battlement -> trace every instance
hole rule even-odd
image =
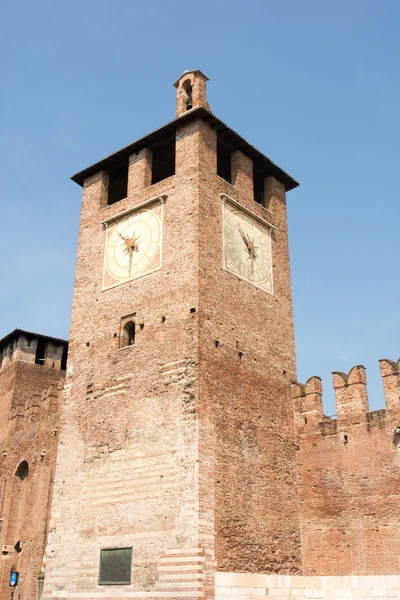
[[[305,435],[312,434],[331,435],[341,431],[345,431],[351,426],[364,425],[369,429],[376,426],[381,427],[390,422],[400,419],[400,358],[397,362],[387,359],[381,359],[379,363],[383,383],[386,408],[376,411],[369,412],[366,368],[362,365],[356,365],[347,373],[336,371],[332,372],[337,411],[337,418],[328,417],[323,414],[322,379],[314,375],[304,384],[297,381],[292,381],[292,395],[294,406],[296,430],[299,435]]]
[[[0,370],[6,369],[9,365],[18,361],[40,365],[57,369],[65,370],[67,357],[68,342],[64,340],[19,329],[16,329],[0,340]]]

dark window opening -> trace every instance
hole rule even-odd
[[[193,105],[192,92],[192,86],[190,80],[186,80],[182,85],[182,87],[186,95],[185,100],[186,98],[186,109],[188,110],[192,109]]]
[[[39,338],[37,342],[36,352],[35,359],[35,364],[39,364],[43,365],[45,360],[45,340],[41,338]]]
[[[61,361],[61,365],[60,366],[61,370],[66,370],[67,363],[68,349],[68,345],[64,345],[63,350]]]
[[[264,173],[260,172],[261,171],[254,170],[253,175],[254,200],[254,201],[261,205],[265,204],[264,203],[264,181],[265,177]]]
[[[217,175],[224,179],[229,183],[232,183],[232,175],[231,160],[233,149],[223,140],[218,136],[217,139]]]
[[[108,205],[111,205],[127,197],[128,177],[128,162],[125,163],[112,170],[108,172],[109,176],[108,199]]]
[[[29,467],[27,462],[26,461],[22,461],[18,467],[15,474],[21,481],[25,480],[28,477],[29,473]]]
[[[132,548],[114,548],[112,549],[104,549],[100,551],[99,585],[129,585],[131,581]]]
[[[152,154],[152,178],[151,183],[154,184],[175,174],[176,135],[175,129],[169,137],[161,142],[150,147]]]
[[[135,341],[135,323],[132,321],[130,321],[125,324],[123,331],[123,335],[122,346],[124,347],[133,345]]]

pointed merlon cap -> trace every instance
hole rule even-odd
[[[206,84],[209,79],[199,70],[193,70],[191,71],[185,71],[181,77],[173,84],[177,91],[176,94],[176,116],[179,117],[189,110],[202,107],[209,111],[210,109],[207,99],[206,90]]]

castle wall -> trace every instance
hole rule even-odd
[[[3,364],[0,374],[1,425],[4,433],[1,440],[1,454],[0,541],[2,549],[0,564],[0,600],[8,600],[10,596],[9,578],[11,567],[20,572],[20,581],[18,590],[21,600],[30,600],[36,597],[37,579],[41,569],[46,544],[58,440],[59,398],[64,379],[64,372],[56,367],[38,365],[31,361],[25,361],[23,353],[17,352],[14,356],[14,360]]]
[[[348,375],[341,373],[333,373],[337,407],[337,420],[324,417],[322,411],[322,388],[320,378],[313,377],[304,385],[294,384],[294,398],[298,439],[298,482],[301,505],[301,519],[303,566],[305,575],[384,575],[397,574],[399,569],[400,543],[399,499],[400,489],[400,455],[399,436],[396,432],[400,420],[399,371],[398,364],[391,361],[381,361],[387,408],[369,413],[365,370],[363,366],[354,367]]]

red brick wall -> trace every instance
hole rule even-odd
[[[148,153],[144,152],[130,162],[128,198],[106,207],[107,176],[100,174],[87,181],[84,188],[71,328],[70,353],[54,499],[46,589],[98,590],[98,577],[100,549],[124,545],[133,546],[132,584],[130,590],[153,590],[159,580],[158,563],[165,550],[172,548],[195,548],[199,545],[198,532],[199,517],[197,468],[198,460],[197,406],[198,300],[197,221],[199,187],[198,154],[198,123],[193,123],[177,131],[176,175],[149,186],[148,169]],[[106,291],[101,291],[105,234],[101,221],[160,194],[167,194],[164,209],[163,265],[161,270]],[[133,313],[136,324],[136,337],[134,346],[119,349],[120,317]]]
[[[234,153],[232,163],[233,185],[218,177],[216,171],[216,133],[203,123],[200,171],[200,219],[199,223],[200,279],[200,367],[201,375],[200,404],[204,413],[202,423],[203,461],[202,500],[209,508],[210,519],[215,527],[217,569],[225,571],[268,572],[297,572],[300,568],[300,550],[293,422],[290,382],[295,373],[295,358],[287,231],[285,191],[282,185],[270,177],[265,186],[267,210],[253,201],[252,161],[240,152]],[[222,192],[274,225],[272,245],[273,257],[274,295],[270,294],[226,272],[222,267]],[[211,509],[211,495],[214,495],[214,516]],[[215,340],[219,340],[221,346],[215,347]],[[243,354],[243,361],[239,357],[239,349]]]
[[[311,378],[305,386],[294,384],[294,397],[298,438],[299,490],[301,505],[301,524],[304,573],[310,575],[336,575],[397,574],[399,567],[400,543],[400,449],[398,435],[394,431],[400,423],[399,380],[398,364],[390,361],[380,361],[384,380],[387,409],[368,413],[365,368],[356,366],[348,375],[334,372],[334,384],[337,402],[338,419],[323,418],[321,400],[322,388],[319,378]]]
[[[16,360],[4,366],[0,373],[1,428],[7,434],[2,437],[1,450],[1,489],[0,504],[1,508],[0,545],[8,547],[0,562],[0,599],[7,600],[10,596],[10,589],[8,583],[11,566],[20,572],[20,594],[22,600],[35,599],[37,576],[42,566],[42,561],[46,544],[58,439],[59,397],[64,378],[64,372],[58,369],[27,362]],[[25,460],[29,466],[29,476],[22,481],[15,474],[19,466]],[[19,540],[23,548],[19,554],[13,548]]]

